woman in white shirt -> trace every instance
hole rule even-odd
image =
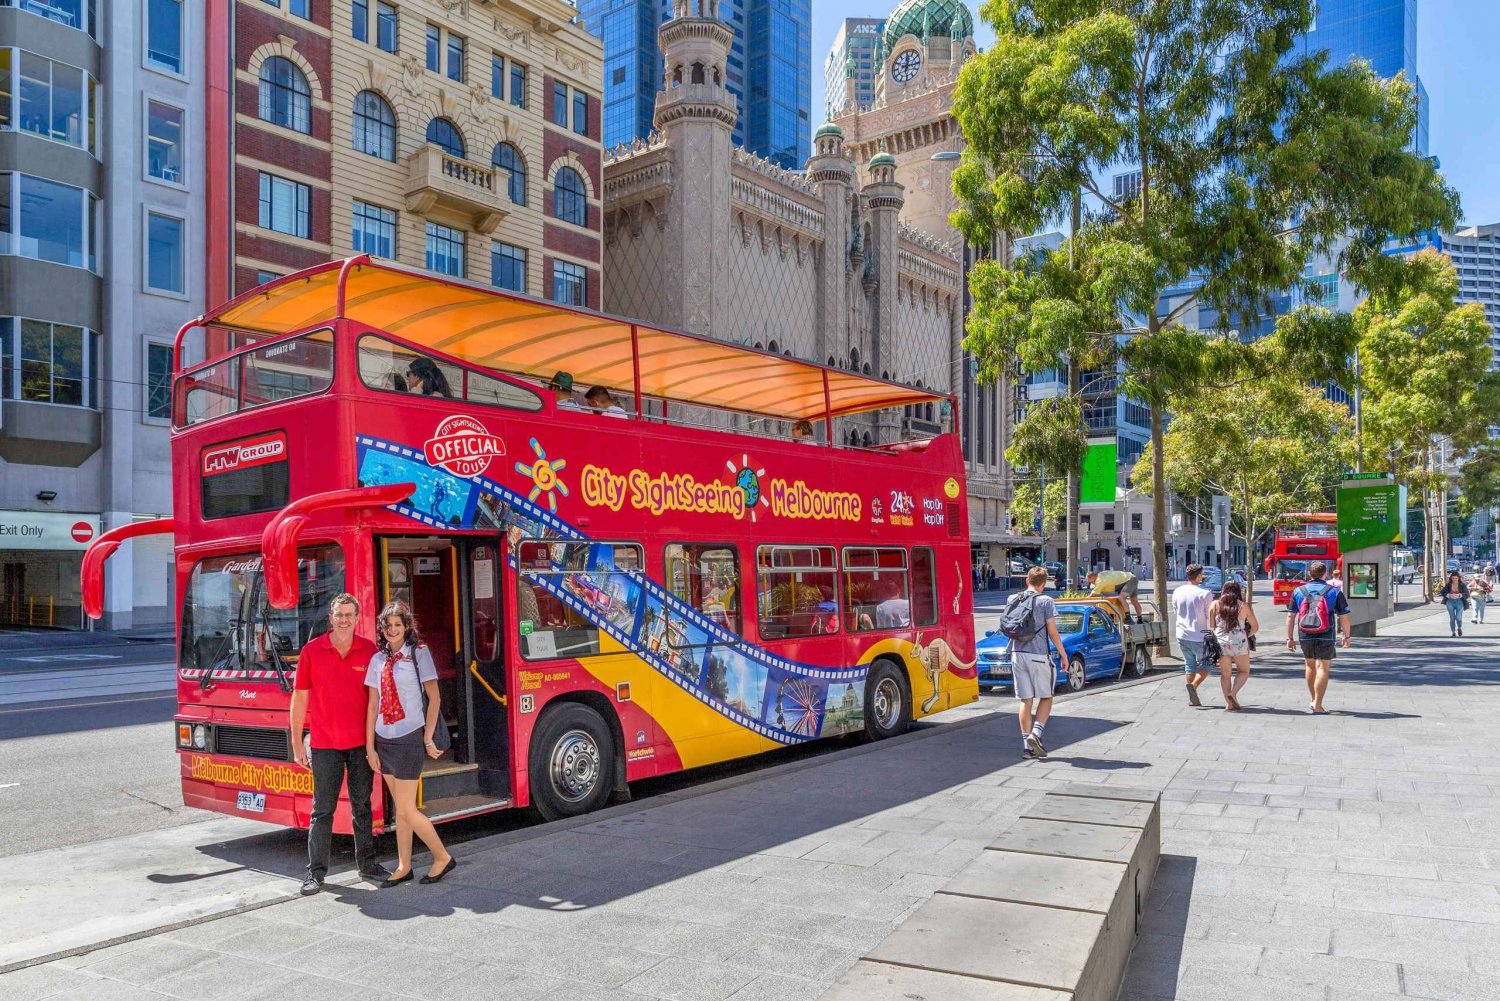
[[[457,863],[445,848],[432,823],[417,807],[417,793],[425,756],[436,760],[442,754],[434,742],[435,729],[443,725],[436,668],[429,650],[419,639],[411,611],[403,602],[391,602],[382,609],[377,621],[380,635],[377,650],[366,670],[365,684],[369,690],[367,722],[367,755],[372,768],[381,772],[390,788],[396,814],[398,867],[382,885],[387,888],[413,879],[411,860],[414,833],[433,854],[433,864],[420,883],[438,883]],[[424,715],[423,692],[428,700]]]

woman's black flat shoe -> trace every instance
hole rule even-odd
[[[409,870],[404,876],[386,879],[380,884],[381,888],[390,888],[413,879],[414,875],[414,870]]]
[[[436,875],[425,875],[420,879],[420,883],[425,884],[432,884],[440,881],[456,867],[456,858],[450,857],[449,863]]]

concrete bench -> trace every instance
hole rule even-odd
[[[1075,783],[1047,793],[974,861],[917,910],[822,996],[822,1001],[1110,1001],[1118,994],[1160,854],[1160,813],[1158,792]]]

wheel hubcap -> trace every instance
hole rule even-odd
[[[561,797],[572,804],[585,799],[595,788],[602,770],[598,745],[586,731],[572,730],[563,735],[554,746],[550,761],[550,769],[553,786]]]
[[[877,724],[882,729],[890,728],[900,716],[901,708],[901,696],[899,687],[893,679],[883,678],[877,684],[874,695],[874,712]]]
[[[1146,656],[1143,651],[1137,651],[1135,658],[1135,671],[1138,676],[1143,676],[1147,673],[1148,667]]]
[[[1070,686],[1076,690],[1083,688],[1085,680],[1084,669],[1083,664],[1077,661],[1070,662],[1069,673]]]

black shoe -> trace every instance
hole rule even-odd
[[[391,872],[378,862],[371,861],[359,866],[359,872],[362,878],[384,881],[390,877]]]
[[[1022,754],[1024,759],[1033,759],[1037,757],[1030,745],[1029,742],[1023,741],[1023,750]]]
[[[436,875],[425,875],[420,879],[420,883],[425,884],[432,884],[440,881],[456,867],[456,858],[450,857],[450,862]]]
[[[1036,734],[1032,733],[1027,735],[1025,739],[1028,747],[1032,752],[1034,757],[1041,759],[1047,758],[1047,753],[1040,738]]]
[[[1460,638],[1463,634],[1463,632],[1461,626],[1457,629],[1457,634]]]
[[[413,879],[414,875],[414,871],[409,869],[405,875],[400,877],[386,877],[381,884],[381,888],[390,888]]]
[[[1200,708],[1202,704],[1197,691],[1193,685],[1186,684],[1190,705]]]
[[[310,875],[305,879],[301,885],[300,892],[302,896],[309,896],[319,893],[323,888],[323,879]]]

